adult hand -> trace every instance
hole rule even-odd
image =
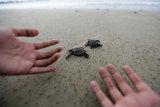
[[[54,71],[55,69],[56,68],[50,65],[53,63],[59,58],[62,47],[59,47],[54,50],[46,52],[39,52],[36,50],[40,49],[57,44],[60,41],[56,40],[53,40],[40,43],[27,43],[19,41],[16,37],[22,37],[20,36],[31,37],[36,36],[38,35],[38,31],[35,29],[28,29],[10,28],[0,28],[0,75],[4,74],[5,75],[11,75],[30,74],[41,73]]]
[[[136,92],[132,90],[130,86],[125,82],[112,64],[109,64],[107,67],[108,70],[117,84],[120,90],[120,91],[117,89],[111,80],[107,75],[105,72],[106,71],[104,67],[102,67],[99,69],[99,73],[105,84],[113,100],[113,102],[107,98],[100,88],[96,81],[91,81],[91,83],[90,85],[92,90],[95,94],[103,107],[160,107],[160,97],[152,91],[148,85],[141,80],[141,79],[129,66],[125,65],[123,68],[124,71],[132,82],[136,88]]]

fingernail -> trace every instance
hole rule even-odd
[[[99,70],[100,71],[105,70],[105,68],[104,67],[100,67]]]
[[[58,57],[60,57],[60,53],[58,51],[55,55]]]
[[[96,83],[95,79],[94,81],[93,79],[90,83],[91,85],[95,85]]]
[[[123,68],[129,68],[129,65],[124,65]]]
[[[108,63],[107,68],[109,67],[109,68],[113,66],[113,64],[109,64]]]
[[[38,31],[37,30],[33,30],[32,33],[34,34],[38,34]]]
[[[59,47],[60,49],[64,49],[64,47],[60,46]]]

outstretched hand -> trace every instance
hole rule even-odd
[[[40,49],[57,44],[60,41],[56,40],[53,40],[40,43],[28,43],[19,41],[16,37],[22,37],[20,36],[31,37],[36,36],[38,35],[38,31],[35,29],[27,29],[9,28],[0,28],[0,74],[9,75],[31,74],[38,73],[50,72],[55,70],[55,66],[54,68],[53,65],[50,65],[53,63],[59,58],[62,47],[59,47],[54,50],[46,52],[42,52],[36,51],[39,49]]]
[[[91,83],[90,85],[92,90],[100,102],[102,106],[103,107],[160,107],[160,97],[152,91],[148,85],[142,81],[140,77],[128,66],[124,66],[123,69],[124,71],[132,82],[136,89],[136,92],[132,90],[130,86],[125,82],[112,64],[109,64],[107,67],[108,70],[117,84],[120,90],[118,90],[111,80],[107,75],[105,72],[107,70],[103,67],[102,66],[99,70],[99,73],[105,84],[113,100],[113,102],[107,98],[103,92],[100,88],[96,81],[91,81]]]

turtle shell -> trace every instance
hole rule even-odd
[[[84,55],[82,54],[87,53],[85,52],[87,51],[82,48],[74,48],[73,50],[72,48],[72,53],[75,55]]]
[[[92,46],[96,46],[100,44],[99,43],[97,40],[88,40],[88,45]]]

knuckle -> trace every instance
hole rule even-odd
[[[120,83],[124,83],[125,82],[122,78],[117,72],[114,76],[114,77],[116,81],[116,82]]]
[[[48,42],[43,42],[43,44],[42,42],[43,46],[47,46],[48,44]]]
[[[134,83],[139,83],[141,81],[140,78],[139,78],[133,73],[131,74],[130,74],[132,81],[136,82]]]
[[[106,84],[109,89],[111,89],[115,88],[115,87],[111,80],[106,80]]]
[[[30,36],[30,33],[29,29],[25,29],[25,35]]]

